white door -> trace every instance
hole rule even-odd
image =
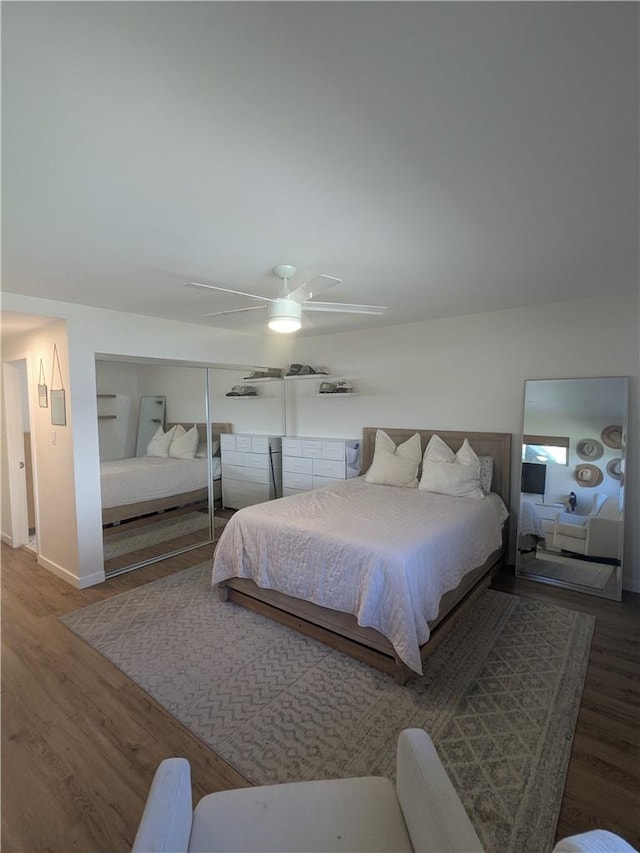
[[[25,454],[24,445],[23,402],[22,397],[23,389],[21,369],[18,365],[5,361],[2,366],[3,370],[3,386],[7,452],[7,465],[2,477],[7,476],[10,516],[9,523],[3,526],[10,529],[11,545],[16,548],[27,544],[29,537]]]

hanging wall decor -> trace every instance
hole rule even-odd
[[[47,408],[48,406],[48,401],[47,388],[45,380],[43,361],[44,360],[40,359],[40,365],[38,386],[38,402],[40,407]]]
[[[66,425],[66,416],[65,393],[58,354],[57,347],[54,343],[52,370],[52,377],[50,397],[51,399],[51,423],[54,425]],[[54,376],[56,365],[59,373],[60,389],[53,390],[54,380]]]

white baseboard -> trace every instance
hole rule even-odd
[[[38,558],[38,565],[42,566],[74,587],[78,589],[83,589],[105,581],[105,575],[103,570],[82,578],[79,578],[67,570],[55,563],[40,555]]]
[[[4,543],[8,545],[13,548],[14,547],[13,543],[13,539],[11,535],[4,533],[6,532],[1,532],[0,535],[0,540]]]

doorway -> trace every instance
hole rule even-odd
[[[3,539],[15,548],[24,546],[38,555],[35,474],[35,455],[32,448],[32,417],[28,378],[30,374],[30,355],[15,356],[3,363],[3,374],[6,446],[6,464],[3,471],[3,491],[7,496],[8,523],[3,525]]]

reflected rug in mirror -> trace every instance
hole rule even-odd
[[[211,564],[203,564],[61,617],[62,622],[112,662],[217,753],[255,784],[368,775],[394,776],[396,739],[402,728],[421,727],[429,732],[486,850],[519,853],[552,848],[574,730],[588,661],[594,621],[592,616],[492,590],[484,591],[425,662],[424,675],[399,686],[387,675],[266,618],[228,602],[220,602],[210,586]]]
[[[521,561],[519,568],[522,572],[598,590],[604,590],[615,568],[609,565],[605,565],[572,559],[560,554],[556,555],[550,552],[543,551],[539,554],[536,554],[534,559]]]
[[[190,512],[167,518],[161,515],[155,516],[149,519],[148,523],[140,526],[129,526],[125,524],[112,528],[104,538],[103,548],[105,561],[119,556],[147,548],[162,542],[166,542],[187,534],[202,531],[205,538],[209,522],[209,518],[207,512]],[[225,520],[214,517],[214,530],[225,525]]]

